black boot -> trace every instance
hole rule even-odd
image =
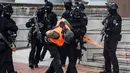
[[[43,61],[44,57],[40,57],[40,61]]]
[[[34,69],[34,67],[32,63],[29,63],[29,67],[32,69]]]
[[[117,72],[111,72],[114,73],[119,73],[119,71]]]
[[[101,72],[98,73],[110,73],[112,72],[103,71]]]
[[[34,68],[38,68],[39,67],[38,64],[33,65],[36,67]]]

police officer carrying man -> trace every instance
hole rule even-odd
[[[47,27],[46,31],[51,29],[56,25],[58,18],[57,20],[57,15],[52,11],[53,9],[53,5],[50,1],[46,1],[44,8],[45,8],[45,16],[44,16],[46,21]],[[44,45],[44,48],[41,54],[41,56],[40,60],[42,61],[44,58],[48,48],[48,44],[46,42]]]
[[[65,13],[64,11],[61,18],[65,18],[68,22],[69,21],[71,17],[72,5],[72,1],[70,0],[66,0],[64,1]],[[67,54],[66,51],[67,53],[66,47],[67,49],[66,44],[65,42],[64,44],[61,48],[63,49],[60,49],[61,61],[63,67],[65,66],[66,58],[67,58]]]
[[[73,39],[74,35],[72,31],[71,32],[71,27],[69,23],[68,24],[68,20],[67,22],[63,17],[62,19],[60,19],[56,26],[55,25],[54,29],[52,29],[46,32],[47,38],[47,42],[49,46],[48,51],[49,49],[50,53],[54,59],[52,61],[49,68],[46,72],[47,73],[64,73],[62,67],[60,57],[59,49],[63,49],[58,47],[60,47],[63,46],[64,42],[69,43],[71,43],[69,42]]]
[[[72,6],[72,1],[70,0],[65,0],[64,4],[65,8],[65,12],[62,14],[62,18],[64,18],[70,22],[71,22],[72,19],[73,21],[72,14],[73,11]],[[85,34],[87,29],[86,28],[88,21],[86,14],[84,13],[85,7],[83,3],[80,3],[77,7],[81,8],[78,10],[82,11],[78,13],[81,13],[84,18],[81,20],[85,22],[83,24],[85,25],[81,25],[83,30],[84,30],[84,32],[82,36],[82,38]],[[64,67],[65,65],[65,63],[67,55],[66,56],[67,48],[66,50],[67,46],[66,48],[67,44],[65,43],[62,48],[63,48],[61,51],[61,62]],[[86,49],[85,50],[87,49],[83,46],[84,42],[83,43],[83,38],[78,39],[81,41],[79,41],[80,45],[80,49],[81,48],[80,50],[76,50],[77,54],[77,58],[80,58],[81,57],[81,49]]]
[[[77,46],[77,43],[80,42],[80,39],[83,38],[83,37],[86,32],[87,19],[86,15],[83,14],[85,13],[82,13],[79,7],[79,5],[76,5],[76,8],[72,10],[71,11],[69,15],[70,15],[70,18],[67,18],[67,19],[71,25],[72,26],[72,30],[74,33],[74,37],[72,41],[68,44],[66,43],[65,47],[67,51],[67,53],[66,51],[68,58],[69,56],[69,64],[67,70],[67,72],[65,73],[77,73],[76,65],[77,57],[77,52],[76,54],[77,48],[76,50]],[[71,8],[71,3],[70,6]]]
[[[120,36],[121,31],[121,27],[122,21],[121,16],[117,13],[117,9],[118,7],[116,3],[112,2],[108,3],[106,3],[107,8],[109,13],[107,17],[102,21],[104,22],[102,22],[105,28],[103,32],[101,33],[105,34],[104,43],[104,50],[103,52],[105,60],[105,70],[103,72],[99,72],[102,73],[119,73],[119,68],[118,61],[116,56],[116,52],[118,41],[122,40],[121,39],[121,34]],[[113,66],[113,72],[112,72],[111,67],[111,63]]]
[[[45,11],[44,7],[42,7],[38,9],[36,15],[37,16],[32,18],[26,23],[26,27],[29,28],[30,28],[30,33],[29,31],[30,36],[29,34],[31,45],[31,50],[29,56],[29,67],[33,69],[34,67],[37,68],[38,68],[38,64],[40,59],[40,53],[42,49],[44,43],[44,39],[46,27],[46,22],[44,17]]]
[[[1,36],[0,43],[0,73],[8,73],[6,72],[11,73],[16,73],[18,72],[14,71],[14,69],[12,57],[12,51],[11,46],[7,43],[13,44],[11,43],[10,43],[8,38],[9,34],[8,31],[15,32],[16,33],[18,29],[18,28],[15,23],[11,18],[12,12],[13,14],[13,9],[11,5],[8,5],[4,7],[4,12],[3,12],[3,7],[4,6],[0,5],[0,15],[2,15],[2,11],[3,13],[3,14],[4,18],[0,16],[0,23],[1,21],[0,26],[0,33],[4,36]],[[4,38],[6,39],[2,39],[2,37]]]

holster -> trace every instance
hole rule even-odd
[[[6,45],[4,42],[0,41],[0,52],[2,52],[6,50],[5,44]]]
[[[117,40],[120,41],[121,41],[122,35],[120,34],[118,35],[116,35]]]

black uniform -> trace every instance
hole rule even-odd
[[[58,46],[55,44],[48,42],[46,42],[46,46],[45,44],[41,57],[45,58],[44,57],[46,52],[48,49],[50,53],[53,58],[54,58],[51,63],[50,66],[45,73],[63,73],[63,71],[61,65],[60,57],[59,50],[59,46]],[[45,4],[45,7],[47,12],[46,17],[47,22],[48,20],[48,26],[47,31],[54,28],[52,27],[55,27],[57,22],[57,16],[53,11],[52,13],[53,5],[51,2],[47,1]]]
[[[111,67],[111,63],[113,66],[113,73],[119,73],[119,68],[118,61],[116,56],[116,52],[118,41],[122,40],[121,39],[121,34],[120,36],[121,30],[121,26],[122,20],[120,16],[117,12],[116,9],[118,8],[116,4],[114,3],[108,3],[107,7],[108,7],[109,14],[108,15],[103,21],[103,25],[107,26],[106,27],[104,31],[105,33],[104,48],[103,55],[104,53],[105,63],[105,70],[102,72],[99,73],[110,73],[112,72]]]
[[[40,59],[40,53],[42,49],[44,43],[44,39],[46,27],[46,22],[44,18],[44,11],[45,13],[44,8],[39,8],[41,9],[38,9],[37,13],[37,17],[34,17],[29,20],[30,21],[26,23],[26,27],[29,28],[30,28],[29,37],[31,38],[29,40],[31,44],[31,50],[29,56],[29,66],[30,68],[34,68],[35,65],[35,68],[38,68],[38,64]],[[36,29],[39,28],[39,30]]]
[[[72,26],[72,30],[74,33],[74,38],[71,42],[70,44],[66,44],[65,49],[66,47],[67,53],[68,58],[69,56],[69,65],[67,71],[67,73],[77,73],[76,67],[75,67],[77,59],[77,48],[76,50],[77,46],[77,42],[78,43],[80,38],[81,38],[85,35],[86,31],[86,29],[87,21],[88,21],[85,13],[81,12],[80,9],[76,9],[75,7],[75,9],[71,11],[70,18],[67,19],[71,25]]]
[[[84,14],[85,7],[83,3],[79,3],[78,6],[79,6],[79,10],[81,10],[81,17],[82,15],[81,21],[84,21],[81,23],[81,27],[79,27],[83,30],[78,31],[82,34],[80,34],[80,38],[78,38],[78,46],[80,47],[77,47],[77,52],[76,50],[77,54],[77,59],[79,59],[79,63],[80,63],[82,56],[82,50],[86,50],[85,51],[87,50],[85,46],[83,45],[86,43],[83,39],[84,35],[86,34],[87,30],[88,19],[85,13]]]
[[[52,57],[54,58],[51,63],[49,67],[45,73],[64,73],[61,65],[60,55],[59,50],[59,46],[55,45],[57,44],[49,43],[48,41],[48,47],[49,45],[48,49]]]
[[[72,6],[72,2],[64,2],[65,12],[63,13],[61,18],[64,18],[68,21],[70,21],[71,17]],[[60,52],[61,58],[61,62],[62,66],[65,66],[65,64],[67,57],[67,52],[66,54],[67,50],[66,47],[67,49],[66,44],[66,43],[61,47]]]
[[[12,57],[12,51],[10,47],[1,39],[0,40],[0,44],[1,42],[0,47],[0,48],[4,49],[0,51],[0,73],[8,73],[6,72],[11,73],[18,73],[14,71],[14,69]],[[3,36],[9,41],[8,37],[10,36],[8,32],[8,31],[15,32],[16,33],[18,29],[18,28],[13,20],[10,18],[12,13],[13,13],[13,10],[11,5],[6,5],[8,6],[5,6],[3,15],[4,17],[5,18],[1,17],[0,18],[0,23],[1,21],[0,28],[0,34],[1,32]],[[11,41],[10,43],[12,44]]]
[[[50,2],[46,2],[45,7],[46,10],[45,17],[46,22],[47,26],[46,31],[51,29],[56,25],[58,18],[57,20],[57,16],[53,11],[52,13],[53,4]],[[44,46],[44,48],[41,54],[41,60],[44,59],[46,53],[48,48],[48,43],[45,43]],[[50,7],[50,8],[49,9],[49,7]]]
[[[84,21],[81,23],[81,27],[82,31],[81,29],[81,34],[78,34],[81,36],[78,41],[80,44],[80,48],[82,48],[76,51],[78,59],[79,58],[81,58],[81,49],[85,49],[85,50],[87,49],[83,46],[84,42],[82,37],[84,36],[87,30],[86,28],[88,21],[86,14],[84,12],[85,7],[83,3],[81,3],[76,7],[79,7],[79,9],[72,10],[71,7],[72,7],[72,3],[70,2],[65,2],[65,5],[64,3],[66,11],[63,13],[62,18],[64,18],[68,20],[69,22],[73,22],[73,19],[76,19],[72,17],[72,13],[76,13],[74,15],[77,13],[81,13],[82,19],[81,17],[81,21]],[[64,50],[61,50],[61,62],[63,66],[65,65],[66,57],[66,48],[68,47],[64,46],[67,44],[63,44],[65,45],[61,48]],[[76,12],[76,10],[81,10],[78,12]],[[78,27],[77,25],[76,27]],[[80,30],[79,28],[78,30]]]

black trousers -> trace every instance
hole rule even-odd
[[[38,64],[40,59],[40,53],[42,49],[43,45],[43,43],[42,43],[38,40],[35,38],[34,37],[31,41],[31,50],[29,56],[29,63],[34,64]]]
[[[75,55],[74,56],[76,60],[77,63],[77,59],[80,59],[82,56],[81,48],[80,50],[76,49],[77,48],[77,44],[79,44],[75,41],[73,41],[70,45],[65,43],[64,44],[61,48],[60,46],[61,50],[60,48],[61,61],[62,65],[65,65],[68,54],[69,55],[68,51],[69,52],[70,49],[68,49],[72,47],[72,49],[73,47],[72,52],[76,52],[74,53]],[[72,43],[73,43],[73,44],[72,45]],[[69,46],[70,46],[70,47],[69,48]],[[71,54],[71,51],[70,53]],[[81,61],[79,61],[79,62],[80,62]]]
[[[12,51],[9,47],[5,52],[1,52],[0,55],[0,73],[15,73],[14,68],[12,56]]]
[[[50,43],[49,46],[48,51],[49,49],[50,53],[54,59],[52,61],[50,65],[50,66],[46,72],[47,73],[63,73],[63,71],[61,63],[60,56],[58,48],[58,46],[54,44]]]
[[[61,48],[60,46],[59,52],[60,50],[60,54],[61,62],[62,66],[65,65],[67,57],[67,52],[68,48],[67,50],[67,44],[65,42],[64,44]]]
[[[41,57],[43,60],[47,52],[49,44],[47,43],[45,43],[44,46],[43,50],[41,54]]]
[[[111,68],[111,63],[113,66],[113,72],[115,73],[119,73],[119,68],[118,61],[116,56],[116,52],[118,41],[114,39],[111,39],[105,38],[104,45],[104,51],[103,52],[105,60],[105,69],[107,72],[111,72],[112,71]]]
[[[69,45],[68,43],[66,50],[67,48],[67,55],[69,59],[69,63],[66,73],[78,73],[76,67],[77,58],[76,53],[77,44],[75,39],[73,39],[70,43]]]

